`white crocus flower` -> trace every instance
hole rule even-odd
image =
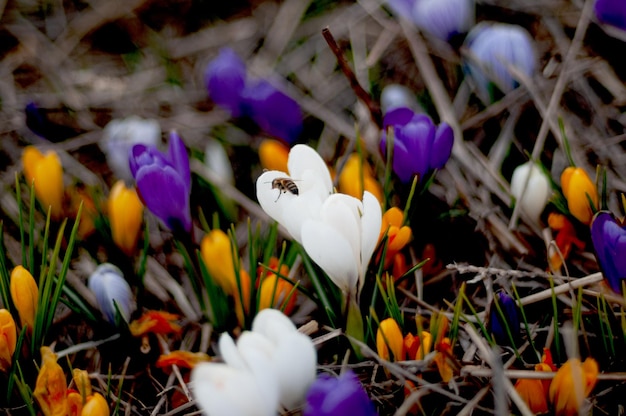
[[[382,221],[382,214],[379,202],[372,194],[366,191],[362,202],[355,198],[344,194],[332,194],[322,205],[319,217],[307,219],[302,226],[302,244],[307,253],[324,271],[335,284],[346,294],[358,295],[364,283],[364,276],[368,265],[377,243]]]
[[[133,294],[129,285],[124,278],[120,269],[114,265],[109,263],[103,263],[97,267],[95,271],[89,276],[88,287],[95,295],[99,308],[108,322],[115,324],[116,305],[123,319],[128,322],[132,313],[136,306]]]
[[[280,404],[288,409],[293,409],[304,401],[305,395],[316,376],[316,351],[312,341],[309,337],[299,332],[289,318],[276,309],[266,309],[259,312],[253,322],[251,331],[243,331],[236,344],[227,333],[222,334],[219,340],[219,349],[225,364],[211,363],[202,363],[195,367],[192,373],[192,390],[201,408],[211,416],[247,414],[256,415],[276,414]],[[240,401],[253,401],[254,411],[242,414],[245,404],[235,402],[238,396]],[[231,402],[234,410],[227,411]],[[224,377],[219,379],[218,373],[223,373]],[[242,382],[242,389],[239,388],[238,382]],[[224,370],[224,366],[229,367],[228,371]],[[251,378],[245,377],[246,372]]]
[[[257,197],[262,208],[272,218],[285,227],[288,232],[297,242],[301,242],[301,228],[304,221],[309,218],[318,216],[323,203],[333,191],[332,180],[327,166],[322,158],[315,150],[308,146],[300,144],[293,147],[290,151],[288,161],[289,173],[274,170],[264,172],[256,181]],[[297,189],[297,194],[284,187],[285,181],[292,181]]]
[[[203,363],[196,366],[191,373],[191,389],[196,402],[206,415],[213,416],[276,416],[277,401],[265,395],[255,374],[246,369],[238,368],[222,363]],[[271,382],[265,386],[272,386]]]
[[[136,144],[143,144],[157,146],[161,140],[161,130],[157,121],[152,119],[145,119],[135,116],[131,116],[124,119],[115,119],[108,123],[104,128],[102,138],[99,144],[106,156],[108,165],[117,178],[130,182],[134,180],[129,165],[129,151]]]
[[[540,216],[544,209],[552,193],[550,182],[548,178],[540,168],[534,162],[530,161],[519,166],[514,170],[511,181],[511,192],[521,206],[521,209],[534,221],[539,223]],[[528,179],[523,196],[522,193],[527,177]]]

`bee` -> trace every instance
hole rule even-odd
[[[273,189],[279,189],[279,194],[275,202],[279,199],[282,193],[290,192],[295,195],[299,195],[299,190],[293,179],[280,177],[272,180],[271,184]]]

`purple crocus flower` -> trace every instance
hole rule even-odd
[[[235,117],[242,115],[241,100],[241,96],[246,84],[246,68],[244,63],[238,55],[230,48],[222,48],[215,59],[210,62],[205,71],[205,82],[211,99],[217,104],[229,110],[232,116]]]
[[[161,153],[155,146],[140,144],[135,145],[130,149],[129,161],[131,172],[135,180],[141,198],[150,211],[162,221],[172,231],[190,231],[192,224],[189,201],[191,186],[189,161],[184,143],[176,132],[170,132],[168,154]]]
[[[267,133],[275,137],[283,140],[289,143],[293,143],[298,137],[302,130],[302,112],[297,102],[275,87],[269,82],[265,80],[259,80],[248,84],[242,94],[243,104],[247,113],[257,124],[263,130]]]
[[[450,157],[454,140],[453,131],[447,123],[443,122],[437,127],[427,115],[414,113],[411,109],[404,107],[399,107],[385,114],[383,122],[383,132],[380,144],[380,148],[383,154],[386,155],[387,143],[387,137],[386,132],[388,127],[392,127],[394,135],[393,142],[393,169],[403,183],[411,181],[413,175],[417,174],[421,182],[426,175],[436,169],[441,169]]]
[[[214,60],[209,63],[205,72],[205,81],[210,96],[215,103],[227,109],[233,117],[245,116],[249,117],[266,133],[291,144],[297,139],[302,130],[303,116],[300,108],[296,101],[278,89],[271,83],[264,79],[252,80],[248,79],[244,62],[232,49],[224,48]]]
[[[605,211],[600,211],[593,218],[591,224],[591,238],[599,265],[610,287],[617,293],[622,293],[622,282],[626,277],[626,224],[616,218],[612,213]]]
[[[595,14],[600,22],[610,25],[626,31],[626,2],[623,0],[597,0],[594,6]]]
[[[305,416],[341,416],[345,415],[358,416],[377,416],[377,413],[374,406],[363,387],[356,376],[352,371],[348,371],[337,377],[333,377],[327,374],[321,374],[309,389],[306,399],[306,405],[303,414]]]
[[[507,325],[515,341],[520,333],[520,321],[519,312],[515,300],[510,296],[504,292],[499,292],[495,294],[494,303],[497,302],[504,317],[506,324],[502,319],[495,304],[491,306],[490,317],[490,327],[497,343],[501,345],[509,344],[510,340],[506,330]]]

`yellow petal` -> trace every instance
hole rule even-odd
[[[8,372],[12,363],[12,358],[15,351],[17,335],[16,326],[13,318],[9,311],[5,309],[0,309],[0,372]]]
[[[35,390],[33,394],[41,410],[45,416],[66,416],[68,410],[67,395],[67,382],[62,368],[57,362],[57,358],[50,348],[45,346],[41,348],[42,364],[36,382]]]
[[[392,318],[388,318],[380,322],[377,332],[376,339],[377,350],[380,357],[387,360],[401,361],[405,359],[404,340],[401,329],[396,321]],[[394,356],[390,356],[390,350],[392,355]]]
[[[24,174],[29,185],[34,182],[34,187],[36,196],[46,211],[50,208],[52,219],[59,219],[63,214],[63,197],[64,193],[63,178],[63,169],[58,155],[53,151],[49,151],[43,154],[36,148],[30,146],[24,149],[22,157],[24,168]]]
[[[37,310],[38,294],[38,287],[31,273],[22,266],[18,264],[11,273],[10,284],[10,291],[13,302],[19,314],[22,326],[28,326],[32,331]]]
[[[277,140],[266,139],[261,142],[259,149],[259,157],[261,165],[264,169],[271,170],[275,170],[283,172],[288,172],[287,164],[289,152],[289,148]]]
[[[86,402],[82,409],[81,416],[110,416],[110,411],[109,406],[105,398],[101,394],[96,392],[92,395],[88,397]]]
[[[135,189],[126,187],[124,181],[120,180],[114,184],[111,190],[108,201],[108,213],[113,240],[118,247],[126,254],[130,256],[136,251],[143,220],[143,206]]]

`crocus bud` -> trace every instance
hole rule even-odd
[[[320,375],[308,391],[306,401],[306,406],[303,412],[304,416],[340,416],[344,415],[363,416],[377,416],[377,413],[374,406],[363,387],[354,373],[350,370],[337,377],[333,377],[327,374]]]
[[[287,164],[289,153],[289,149],[286,145],[279,141],[270,139],[264,139],[261,143],[258,150],[261,166],[265,169],[287,172],[288,170]]]
[[[363,192],[367,191],[374,195],[378,201],[382,203],[383,197],[383,193],[382,186],[378,182],[374,176],[371,167],[364,159],[362,162],[360,157],[357,153],[353,153],[349,157],[342,170],[339,176],[339,189],[341,193],[344,193],[359,199],[363,197]]]
[[[411,181],[414,175],[418,175],[419,180],[423,181],[429,173],[436,169],[441,169],[449,159],[451,154],[454,140],[454,135],[450,126],[444,122],[437,127],[426,114],[417,114],[408,108],[397,108],[385,114],[383,122],[383,129],[380,145],[380,149],[383,155],[386,155],[387,147],[387,128],[393,128],[393,169],[403,183],[407,183]]]
[[[407,107],[416,110],[420,107],[415,97],[415,94],[408,88],[399,84],[389,84],[382,89],[380,99],[381,110],[385,113],[389,112],[394,109],[402,107]]]
[[[12,359],[16,346],[17,335],[15,322],[10,312],[5,309],[0,309],[0,372],[8,372],[12,364]]]
[[[570,166],[564,170],[561,176],[561,183],[563,194],[567,201],[570,213],[577,219],[584,224],[589,224],[593,215],[593,211],[589,201],[593,203],[594,208],[598,210],[598,195],[596,187],[584,169]]]
[[[380,322],[376,337],[376,343],[378,355],[385,360],[401,361],[405,360],[404,340],[401,329],[395,319],[391,318],[388,318]]]
[[[380,234],[379,239],[380,242],[386,235],[387,241],[387,246],[385,256],[385,267],[388,267],[394,259],[397,253],[407,245],[412,236],[412,231],[409,226],[403,225],[404,221],[404,214],[398,207],[392,207],[383,214]]]
[[[132,175],[135,179],[138,191],[143,202],[153,214],[157,217],[171,230],[177,232],[190,232],[192,225],[190,206],[191,179],[189,161],[184,143],[176,132],[171,132],[168,151],[165,155],[154,146],[138,144],[131,148],[129,162]]]
[[[528,77],[532,77],[538,65],[533,40],[529,33],[520,26],[501,23],[482,23],[475,26],[469,33],[465,41],[470,57],[466,60],[465,69],[473,84],[480,99],[487,104],[492,102],[496,99],[492,85],[495,85],[502,93],[507,93],[518,87],[519,83],[509,70],[508,66],[515,67]]]
[[[522,210],[533,220],[538,223],[541,215],[551,195],[551,190],[550,181],[539,167],[534,162],[530,161],[519,166],[514,170],[511,182],[511,192],[521,206]],[[524,194],[522,195],[524,189]]]
[[[242,94],[243,105],[245,106],[246,112],[257,124],[260,128],[273,137],[281,139],[288,143],[292,143],[296,141],[300,134],[303,128],[303,115],[299,105],[295,100],[277,88],[272,84],[265,80],[258,80],[247,85]]]
[[[34,146],[27,146],[22,153],[22,158],[24,173],[28,186],[34,182],[35,195],[45,210],[50,209],[52,219],[60,219],[63,214],[63,199],[64,195],[63,170],[60,160],[56,152],[50,150],[43,154]]]
[[[103,130],[101,141],[99,143],[101,149],[105,154],[109,167],[117,178],[129,182],[133,179],[129,165],[129,152],[135,144],[143,144],[147,146],[157,146],[161,139],[161,130],[157,121],[152,119],[145,119],[135,116],[131,116],[124,119],[115,119],[109,122]]]
[[[226,183],[234,185],[235,181],[233,169],[224,146],[219,141],[212,139],[208,139],[205,148],[205,155],[204,162],[207,168],[209,169]]]
[[[131,314],[135,308],[135,301],[130,287],[124,278],[120,269],[109,263],[103,263],[96,268],[89,278],[88,287],[95,294],[98,305],[106,320],[111,324],[115,324],[116,310],[116,304],[122,318],[128,323]]]
[[[577,358],[572,358],[562,365],[557,372],[550,385],[549,394],[550,401],[554,407],[556,416],[575,416],[580,414],[585,400],[589,395],[593,389],[597,381],[599,370],[597,362],[592,358],[588,356],[583,363]]]
[[[64,372],[62,368],[57,362],[57,355],[48,347],[41,347],[41,354],[42,360],[33,395],[41,410],[45,416],[63,416],[67,415],[68,408],[67,395],[67,384]]]
[[[217,56],[208,65],[205,72],[204,77],[210,98],[218,105],[228,110],[234,118],[242,114],[242,105],[241,96],[246,84],[246,68],[244,63],[240,57],[230,48],[222,48]]]
[[[496,341],[499,344],[506,345],[510,344],[507,328],[515,342],[520,332],[520,318],[516,303],[514,299],[504,292],[497,292],[494,297],[494,303],[491,308],[489,324]],[[498,311],[500,308],[501,314]]]
[[[420,29],[443,41],[448,41],[452,36],[467,32],[474,24],[475,16],[474,7],[474,0],[420,0],[415,2],[412,12],[413,20]]]
[[[112,236],[114,243],[126,254],[130,256],[136,251],[143,220],[143,206],[134,188],[126,186],[123,180],[118,180],[111,189],[108,201],[108,215],[111,228]]]
[[[621,221],[615,218],[611,212],[601,211],[596,214],[591,223],[591,237],[597,260],[605,278],[612,289],[617,293],[622,293],[622,283],[626,278],[626,225]]]
[[[27,326],[32,330],[34,323],[37,309],[39,292],[37,285],[31,273],[19,264],[11,273],[10,284],[10,291],[13,302],[18,312],[22,326]]]
[[[626,4],[621,0],[596,0],[594,7],[596,16],[600,22],[613,26],[622,30],[626,30]]]
[[[261,278],[258,297],[258,305],[257,309],[260,310],[267,308],[273,308],[281,310],[286,315],[290,315],[295,306],[297,298],[297,292],[292,282],[286,279],[289,273],[289,267],[283,264],[278,272],[282,277],[272,272],[265,275],[266,271],[260,270]],[[271,257],[269,264],[269,268],[274,269],[278,268],[278,259]]]

